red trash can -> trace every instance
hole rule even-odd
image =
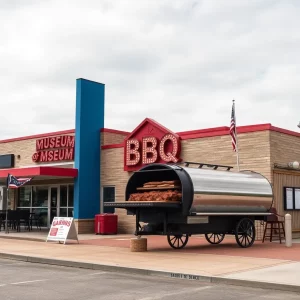
[[[100,214],[95,216],[95,233],[98,234],[117,234],[117,228],[118,220],[118,216],[114,214]]]

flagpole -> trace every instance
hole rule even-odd
[[[236,117],[235,104],[235,100],[231,100],[233,101],[234,111],[235,126],[235,130],[236,144],[236,153],[237,163],[237,167],[238,171],[240,171],[239,162],[239,156],[238,141],[237,131],[236,128],[237,128],[236,123]]]
[[[5,226],[6,230],[5,233],[9,233],[8,226],[8,208],[9,194],[9,189],[7,186],[7,193],[6,208],[6,220],[5,224],[6,222]]]

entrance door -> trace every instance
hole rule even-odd
[[[48,226],[50,227],[52,223],[53,218],[57,216],[58,216],[58,209],[59,205],[58,201],[59,197],[59,186],[50,186],[49,189],[49,208],[48,213],[49,211],[48,220]]]

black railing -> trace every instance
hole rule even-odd
[[[198,168],[204,168],[202,167],[213,168],[211,169],[217,170],[219,168],[224,168],[228,171],[232,169],[233,168],[232,166],[220,165],[216,164],[212,164],[197,162],[184,162],[185,167],[189,167],[189,165],[198,165]]]

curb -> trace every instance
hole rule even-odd
[[[33,241],[36,242],[45,242],[46,238],[46,237],[43,239],[39,238],[35,238],[21,237],[10,236],[6,235],[8,236],[1,235],[0,238],[0,239],[4,239],[19,240]]]
[[[200,275],[188,274],[174,273],[166,271],[159,271],[126,267],[109,265],[97,264],[82,262],[71,261],[36,257],[11,254],[7,253],[0,253],[0,258],[14,260],[43,264],[54,265],[68,267],[88,269],[105,271],[110,272],[116,272],[128,274],[150,276],[163,277],[168,278],[188,280],[192,280],[216,284],[231,285],[266,289],[270,289],[300,293],[300,286],[284,284],[274,283],[255,281],[236,279],[226,278],[221,277]]]

